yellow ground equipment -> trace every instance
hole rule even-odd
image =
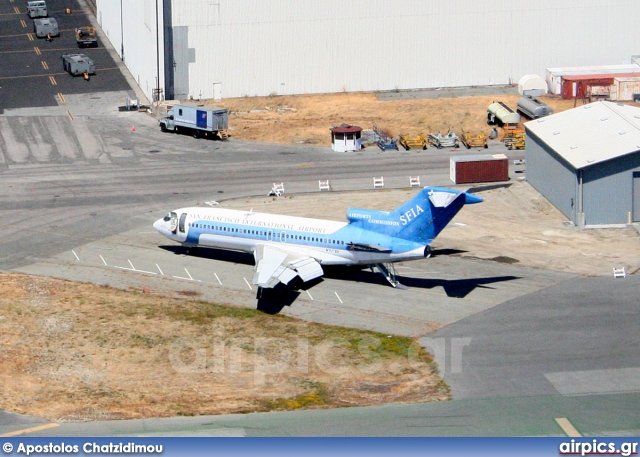
[[[461,134],[460,139],[467,149],[470,149],[471,147],[480,148],[488,148],[487,140],[487,136],[481,132],[478,136],[474,136],[464,133]]]
[[[406,150],[415,149],[419,148],[425,150],[427,149],[427,140],[423,133],[415,137],[411,137],[406,135],[400,135],[398,143],[403,146]]]
[[[506,137],[505,135],[504,141],[505,145],[509,150],[518,149],[518,150],[525,149],[525,132],[518,132],[512,136]]]

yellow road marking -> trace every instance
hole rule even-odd
[[[35,51],[37,55],[41,55],[41,51],[40,51],[39,47],[35,46],[37,47],[34,47],[34,51]]]
[[[568,437],[580,437],[582,436],[574,426],[570,422],[567,418],[555,418],[554,420]]]
[[[43,51],[55,52],[62,51],[70,51],[77,52],[77,48],[46,48],[43,50],[38,49],[39,54]],[[0,51],[0,54],[14,53],[18,53],[31,52],[30,50],[8,50],[6,51]],[[36,47],[33,48],[36,49]]]
[[[44,69],[49,69],[48,65],[46,61],[41,61],[41,63]]]
[[[4,80],[17,79],[25,78],[48,77],[52,77],[52,75],[50,74],[39,74],[35,75],[28,75],[12,76],[0,77],[0,80]],[[100,68],[100,72],[108,71],[109,70],[118,70],[118,67],[111,67],[109,68]],[[54,75],[68,75],[68,73],[64,72],[56,72],[58,73],[54,73]]]
[[[53,85],[57,85],[57,82],[54,76],[52,75],[50,75],[49,78],[52,84]]]
[[[20,19],[22,20],[20,21],[23,28],[26,28],[27,26],[27,25],[24,19]]]
[[[66,101],[62,93],[59,93],[57,94],[60,100],[63,104],[67,102]]]
[[[14,10],[16,14],[20,14],[20,11],[18,7],[14,6]]]
[[[19,430],[12,432],[0,435],[0,437],[10,437],[17,436],[38,431],[45,430],[51,428],[57,427],[61,424],[54,423],[50,423],[39,426],[26,429]]]
[[[33,37],[32,33],[28,33],[27,36],[29,40],[30,41],[34,41],[34,37]]]
[[[74,117],[70,111],[68,109],[67,113],[71,120],[74,120]]]

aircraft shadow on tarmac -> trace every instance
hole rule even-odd
[[[253,255],[241,252],[211,248],[190,248],[188,249],[179,245],[164,245],[158,247],[160,248],[178,255],[189,255],[190,257],[194,257],[221,261],[254,266],[254,259]]]
[[[488,285],[500,282],[511,281],[520,278],[511,275],[460,279],[452,280],[433,278],[418,278],[396,275],[396,279],[402,284],[410,288],[421,289],[432,289],[438,287],[442,287],[448,297],[455,298],[464,298],[476,288],[493,288]],[[338,279],[348,281],[353,281],[363,283],[385,285],[389,285],[383,276],[377,272],[373,272],[369,269],[359,269],[347,267],[324,267],[326,278]]]
[[[449,298],[463,298],[477,288],[490,288],[490,284],[520,279],[516,276],[499,276],[459,279],[451,280],[435,278],[416,278],[397,275],[396,278],[407,287],[419,289],[432,289],[438,287],[442,287]],[[309,290],[323,281],[323,277],[304,283],[297,277],[287,286],[280,284],[272,289],[263,289],[256,295],[257,303],[257,309],[270,314],[277,314],[286,306],[291,306],[300,295],[300,291]],[[368,268],[363,268],[343,266],[323,266],[324,278],[387,286],[387,282],[381,274]],[[191,249],[187,252],[190,256],[254,266],[254,256],[242,252],[222,250],[210,248],[202,249]],[[187,255],[186,248],[176,245],[165,245],[160,248],[178,255]],[[442,249],[435,252],[434,255],[450,255],[465,252],[449,249]]]

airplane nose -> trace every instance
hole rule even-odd
[[[163,220],[161,219],[159,219],[153,223],[153,227],[159,232],[162,232]]]

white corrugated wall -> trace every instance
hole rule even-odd
[[[124,62],[138,84],[151,101],[152,93],[157,84],[156,80],[158,71],[156,48],[157,40],[160,46],[159,62],[160,82],[160,88],[164,86],[163,53],[162,0],[97,0],[96,5],[98,22],[118,54],[122,58],[124,53]],[[156,5],[159,16],[158,36],[156,36]],[[99,67],[95,71],[100,72]]]
[[[214,83],[222,83],[222,97],[259,95],[407,89],[516,83],[525,74],[544,75],[546,67],[615,64],[630,60],[632,54],[640,54],[640,34],[634,32],[640,20],[640,3],[636,0],[540,0],[528,2],[497,2],[493,0],[351,0],[347,2],[343,0],[172,0],[173,27],[188,27],[188,47],[195,49],[195,62],[189,64],[189,96],[212,98]],[[141,48],[154,46],[154,42],[143,41],[135,45]],[[111,8],[119,8],[115,0],[101,0]],[[128,6],[150,0],[124,0]],[[132,44],[126,43],[127,53],[131,53]]]

